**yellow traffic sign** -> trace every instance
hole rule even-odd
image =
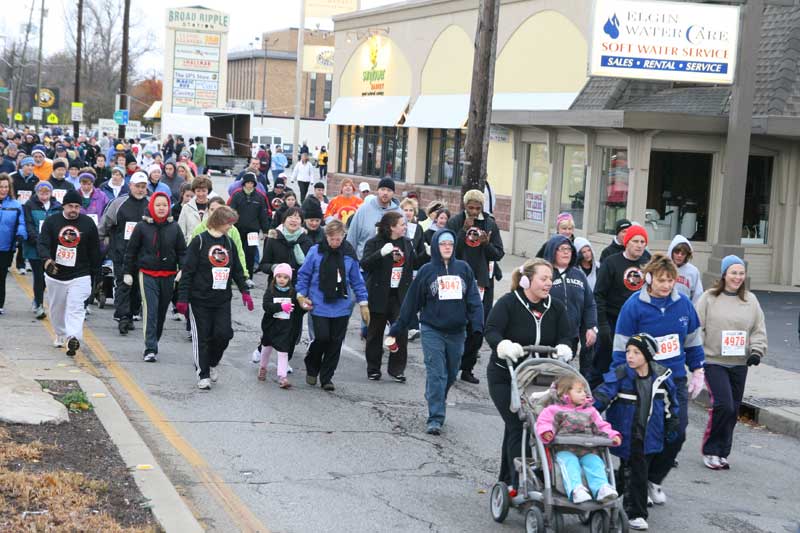
[[[58,116],[54,113],[50,113],[49,115],[48,113],[47,120],[46,118],[48,124],[58,124],[59,122]]]
[[[22,121],[23,119],[23,115],[20,113],[16,113],[14,116],[14,120],[17,121]]]

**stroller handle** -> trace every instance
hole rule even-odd
[[[523,351],[528,354],[534,354],[553,355],[557,353],[556,348],[548,346],[536,345],[528,345],[523,347]]]
[[[511,392],[510,405],[509,407],[512,412],[517,413],[521,407],[515,369],[513,365],[507,365],[511,376]],[[545,358],[549,359],[557,353],[557,351],[554,347],[539,345],[528,345],[523,347],[523,351],[529,355],[536,355],[536,358]]]

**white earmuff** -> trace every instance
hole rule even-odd
[[[652,285],[653,280],[652,275],[649,271],[645,275],[645,281],[648,285]]]
[[[530,286],[530,278],[525,275],[523,266],[520,266],[519,269],[518,269],[521,275],[519,282],[519,286],[524,289],[528,289]]]

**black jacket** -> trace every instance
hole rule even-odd
[[[182,266],[182,275],[178,290],[178,301],[206,307],[215,307],[229,304],[232,296],[231,281],[235,282],[241,293],[249,293],[245,281],[243,266],[240,264],[236,247],[232,240],[225,234],[215,238],[208,231],[204,232],[192,239],[187,249]],[[213,275],[212,268],[229,268],[228,281],[224,289],[213,289]]]
[[[448,222],[448,228],[456,233],[455,246],[455,258],[466,261],[473,270],[479,287],[493,287],[494,281],[490,275],[489,261],[500,261],[504,256],[504,250],[499,228],[490,214],[483,212],[483,220],[475,219],[474,226],[486,232],[492,232],[489,241],[486,245],[470,246],[467,242],[467,231],[463,228],[466,218],[466,213],[462,211],[451,218]]]
[[[139,270],[177,272],[186,252],[186,244],[184,236],[177,223],[171,217],[159,224],[149,217],[144,217],[142,221],[138,223],[134,229],[125,252],[124,272],[133,275]]]
[[[57,263],[58,271],[55,275],[47,274],[56,279],[62,281],[66,281],[97,274],[100,270],[101,258],[97,227],[93,220],[86,215],[80,215],[74,220],[67,220],[62,213],[47,217],[43,222],[37,245],[37,253],[44,263],[51,259]],[[74,266],[68,266],[65,260],[71,259],[64,254],[75,248]],[[59,247],[63,248],[62,253],[58,255]]]
[[[54,190],[65,190],[67,191],[72,190],[76,190],[72,183],[68,182],[66,178],[62,179],[56,179],[55,176],[51,176],[48,181],[52,185]]]
[[[99,228],[100,239],[110,238],[109,257],[116,263],[122,263],[125,258],[125,252],[128,242],[125,238],[126,225],[130,224],[137,225],[147,213],[149,199],[145,197],[138,200],[131,195],[125,195],[117,198],[108,204],[100,221]]]
[[[621,308],[631,295],[643,287],[644,283],[644,275],[641,269],[650,259],[650,254],[646,251],[639,259],[634,261],[628,259],[621,253],[610,256],[601,265],[598,271],[594,291],[597,308],[598,327],[601,329],[610,327],[611,322],[615,323]],[[615,333],[610,331],[611,336]]]
[[[381,313],[386,313],[391,291],[390,281],[394,268],[401,268],[401,276],[396,290],[400,303],[404,301],[407,291],[413,280],[413,272],[417,267],[418,258],[411,239],[403,237],[389,242],[383,235],[378,235],[366,241],[364,248],[360,265],[366,276],[366,283],[368,294],[368,304],[370,312]],[[381,247],[390,242],[402,252],[401,258],[395,263],[392,254],[381,256]]]
[[[244,239],[246,239],[247,233],[261,231],[265,233],[270,229],[270,223],[266,201],[262,195],[255,190],[250,194],[246,194],[242,189],[232,195],[229,206],[236,210],[239,215],[239,219],[235,225]]]
[[[622,252],[625,250],[625,247],[614,239],[609,246],[606,247],[601,253],[599,261],[602,263],[609,257]]]
[[[274,350],[281,352],[291,352],[297,337],[297,330],[298,324],[302,327],[302,316],[304,312],[298,304],[295,291],[291,288],[285,292],[281,291],[269,284],[265,292],[262,302],[264,313],[261,324],[262,335],[261,340],[261,346],[272,346]],[[287,316],[282,312],[281,305],[282,301],[287,298],[295,305],[293,312]]]
[[[297,271],[302,265],[298,264],[293,249],[295,244],[299,244],[304,254],[307,254],[313,244],[311,240],[305,233],[301,235],[295,243],[288,242],[281,231],[274,230],[269,232],[268,237],[264,243],[259,270],[267,274],[270,282],[272,278],[272,270],[275,265],[282,263],[286,263],[290,265],[293,273],[292,282],[296,282]]]
[[[544,312],[537,318],[535,311],[531,310],[531,304],[521,288],[502,296],[494,305],[488,316],[484,336],[492,350],[489,366],[495,365],[506,369],[506,361],[499,358],[496,351],[499,341],[506,339],[524,346],[531,345],[555,346],[559,344],[571,344],[572,334],[566,307],[563,303],[551,297],[541,303]],[[511,378],[506,371],[505,375]]]

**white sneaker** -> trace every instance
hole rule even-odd
[[[706,467],[713,470],[718,470],[722,468],[722,465],[719,457],[714,455],[703,455],[703,462]]]
[[[53,342],[53,346],[57,348],[61,348],[65,346],[66,340],[63,338],[65,337],[57,336]]]
[[[209,390],[211,387],[211,382],[208,378],[204,378],[199,380],[197,385],[199,389],[204,390]]]
[[[18,274],[21,275],[25,275],[26,273],[26,272],[25,268],[20,268],[22,269],[17,269]]]
[[[174,321],[181,321],[182,316],[181,314],[177,312],[177,310],[173,308],[171,311],[171,319]]]
[[[293,367],[292,369],[291,365],[287,365],[287,374],[293,374]]]
[[[649,526],[644,518],[639,517],[631,520],[629,520],[629,528],[635,530],[648,530]]]
[[[573,503],[578,504],[583,503],[592,499],[591,495],[587,489],[582,485],[580,485],[574,489],[572,493],[572,499]]]
[[[212,367],[210,369],[210,380],[213,382],[217,382],[219,377],[219,374],[216,368]]]
[[[652,500],[655,505],[661,505],[666,504],[667,498],[661,486],[661,485],[650,482],[648,482],[648,492],[649,496]]]
[[[135,314],[132,316],[132,320],[135,321],[141,321],[142,317],[141,315]]]
[[[722,469],[730,469],[730,465],[727,459],[728,458],[720,457],[719,456],[719,461]]]
[[[420,331],[416,329],[409,329],[408,332],[408,341],[413,341],[420,337]]]
[[[606,484],[599,489],[596,497],[596,501],[603,503],[611,501],[618,498],[618,493],[610,484]]]
[[[256,349],[252,352],[251,357],[251,362],[254,363],[260,363],[261,357],[261,353],[259,349]]]
[[[92,315],[92,312],[88,306],[84,308],[85,312],[85,315],[88,316]]]

